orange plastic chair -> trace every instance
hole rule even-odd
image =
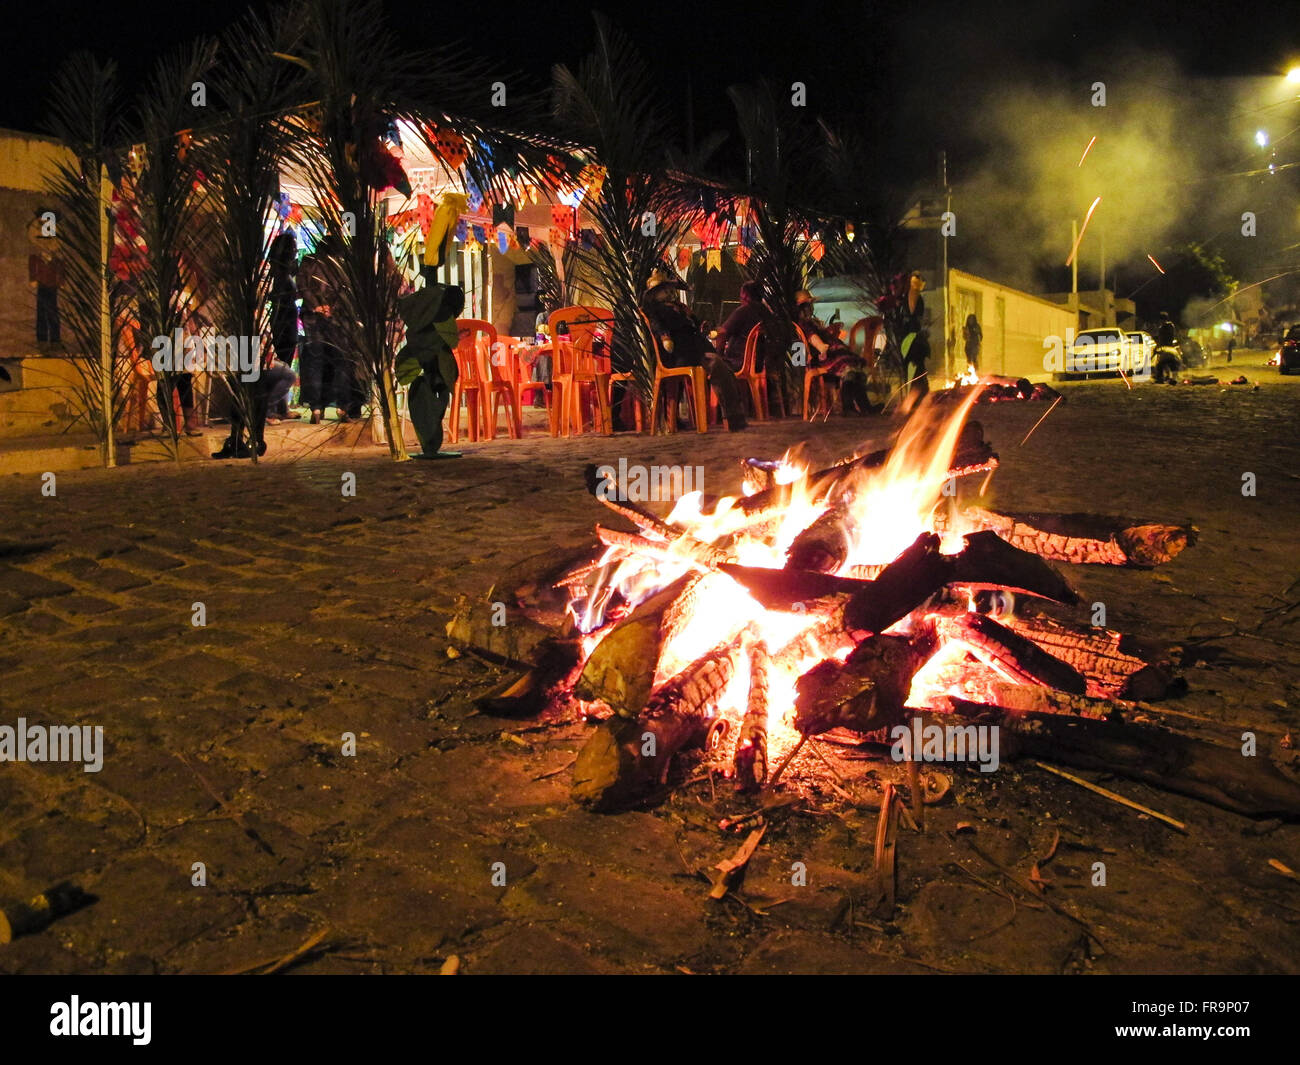
[[[761,323],[755,325],[747,336],[742,366],[735,379],[749,387],[756,420],[761,421],[769,420],[766,365],[761,371],[756,369],[759,344],[762,336],[763,327]]]
[[[574,431],[581,433],[583,424],[581,394],[584,387],[590,387],[593,394],[593,428],[606,435],[612,434],[612,421],[609,408],[610,374],[608,360],[593,353],[597,330],[604,330],[607,344],[612,335],[614,319],[612,312],[606,309],[586,306],[573,306],[553,311],[548,321],[553,336],[553,387],[558,390],[553,400],[555,408],[552,423],[552,436],[558,432],[567,437]],[[567,326],[567,335],[561,335],[560,326]]]
[[[697,433],[707,433],[710,410],[708,399],[709,391],[705,369],[700,366],[666,367],[663,362],[658,335],[643,310],[641,316],[652,338],[656,369],[652,393],[651,434],[656,433],[659,417],[660,401],[663,385],[667,380],[678,377],[689,377],[691,382],[691,390]],[[668,432],[676,432],[676,421],[675,412],[668,412]]]
[[[828,366],[815,367],[810,364],[804,367],[803,419],[809,422],[815,414],[820,412],[824,405],[828,415],[832,407],[831,390],[833,386],[825,377],[829,370]],[[801,326],[796,323],[795,328],[803,346],[806,357],[810,360],[814,351],[809,338]],[[818,404],[816,410],[810,410],[810,398],[814,383],[820,383],[821,387]]]
[[[450,443],[457,443],[459,436],[461,403],[464,398],[468,416],[468,434],[470,442],[477,442],[481,431],[486,435],[485,379],[478,347],[478,329],[486,325],[495,337],[495,331],[490,324],[471,319],[462,319],[457,322],[459,341],[453,353],[459,370],[453,393],[449,426]]]
[[[496,328],[488,321],[472,319],[458,319],[456,328],[463,344],[472,338],[481,371],[481,404],[486,440],[495,439],[498,425],[500,405],[504,399],[508,417],[508,433],[513,440],[522,436],[522,420],[516,384],[516,362],[513,352],[499,342]]]

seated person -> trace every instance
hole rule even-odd
[[[826,326],[813,315],[815,299],[806,289],[796,293],[797,323],[807,338],[810,349],[807,353],[809,366],[828,368],[826,379],[835,384],[841,384],[841,399],[845,413],[866,413],[870,408],[866,390],[865,360],[844,343],[842,326]]]
[[[642,302],[642,308],[660,340],[661,359],[666,367],[701,366],[706,368],[710,382],[724,411],[730,429],[734,431],[745,428],[747,423],[733,373],[727,363],[716,356],[698,324],[679,299],[679,292],[684,286],[665,269],[657,268],[651,273]],[[665,390],[670,412],[675,411],[680,393],[681,379],[669,380]]]
[[[739,372],[743,365],[746,344],[750,333],[755,326],[764,323],[768,316],[762,297],[761,284],[751,281],[743,284],[740,289],[741,304],[718,329],[714,348],[726,361],[733,371]],[[756,360],[755,371],[760,373],[763,367],[761,356]]]

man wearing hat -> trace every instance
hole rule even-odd
[[[642,302],[642,308],[659,338],[664,365],[669,367],[702,366],[706,368],[710,385],[716,393],[731,431],[745,429],[747,422],[734,374],[724,360],[716,355],[713,348],[679,298],[679,291],[685,287],[679,279],[664,267],[656,267],[650,275]],[[681,388],[681,379],[669,380],[666,395],[670,412],[676,412]]]
[[[797,321],[813,349],[807,353],[810,365],[829,367],[828,379],[841,385],[841,402],[845,413],[867,413],[871,406],[866,391],[866,377],[863,368],[865,361],[842,341],[841,327],[825,325],[813,315],[815,300],[808,290],[800,290],[796,295]]]

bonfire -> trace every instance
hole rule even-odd
[[[1054,563],[1146,567],[1167,563],[1197,539],[1194,527],[1089,514],[1006,514],[958,502],[963,479],[993,476],[999,458],[969,415],[981,392],[973,387],[956,402],[936,398],[917,407],[889,448],[853,455],[817,471],[796,450],[776,459],[743,459],[743,495],[717,498],[695,491],[680,498],[666,516],[657,515],[588,470],[588,487],[601,503],[634,527],[595,526],[599,549],[553,581],[563,612],[537,608],[539,582],[528,582],[515,599],[553,631],[532,645],[532,669],[480,704],[497,714],[577,712],[597,724],[574,763],[572,796],[597,810],[616,810],[660,796],[683,774],[674,770],[696,749],[725,764],[737,792],[774,788],[785,766],[809,737],[832,734],[888,744],[891,729],[941,720],[982,722],[1013,736],[1016,750],[1077,766],[1107,769],[1250,814],[1300,808],[1296,785],[1221,748],[1166,731],[1150,703],[1181,690],[1172,650],[1110,630],[1079,598]],[[473,645],[472,610],[449,625],[449,633]],[[499,660],[518,662],[524,655],[511,648]]]

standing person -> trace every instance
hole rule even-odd
[[[271,288],[270,332],[275,358],[286,367],[291,367],[298,343],[299,324],[296,299],[297,293],[295,274],[297,267],[297,250],[296,239],[291,231],[285,230],[274,239],[268,253],[268,262]],[[284,419],[290,416],[288,405],[288,388],[280,399],[272,404],[267,413],[271,419]]]
[[[327,406],[339,406],[341,422],[349,419],[351,376],[347,370],[342,333],[334,315],[342,309],[338,305],[337,265],[334,259],[341,247],[337,237],[326,235],[317,245],[314,251],[302,259],[297,276],[297,286],[302,298],[302,317],[305,339],[300,358],[301,399],[311,411],[311,424],[321,423]]]
[[[925,303],[922,295],[926,282],[919,271],[913,270],[909,276],[909,285],[903,308],[903,320],[901,350],[905,365],[909,370],[908,376],[912,386],[911,391],[922,397],[929,391],[926,363],[930,355],[930,348],[925,321]]]
[[[978,366],[982,340],[982,331],[975,313],[969,313],[963,329],[963,333],[968,369],[973,372],[978,373]]]
[[[1176,329],[1167,311],[1161,311],[1160,320],[1156,333],[1157,344],[1161,346],[1174,347],[1177,343]]]
[[[35,249],[29,256],[29,285],[36,295],[36,338],[38,345],[58,346],[61,342],[58,296],[63,279],[63,269],[59,253],[58,238],[42,234],[43,216],[53,213],[46,208],[38,208],[35,218],[29,227],[29,234]]]
[[[717,356],[695,320],[681,303],[678,294],[683,285],[668,271],[661,267],[652,271],[642,303],[642,308],[659,338],[663,362],[668,367],[701,366],[706,368],[710,384],[717,396],[731,431],[746,429],[747,422],[734,374],[725,360]],[[675,417],[680,395],[681,379],[670,379],[665,392],[670,417]],[[699,412],[701,417],[707,417],[707,412]]]

